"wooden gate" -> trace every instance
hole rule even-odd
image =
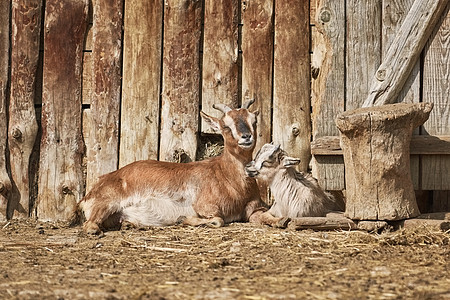
[[[0,152],[0,204],[0,221],[16,217],[36,216],[43,220],[67,219],[75,205],[99,176],[139,159],[175,160],[182,153],[187,160],[199,159],[197,152],[212,132],[200,121],[199,110],[218,117],[220,113],[212,109],[212,103],[224,103],[235,107],[249,98],[256,99],[253,109],[260,109],[257,148],[269,141],[280,143],[289,154],[302,158],[301,169],[307,171],[313,154],[312,170],[325,189],[341,190],[345,187],[344,168],[334,119],[340,112],[361,106],[367,95],[369,82],[380,64],[392,38],[414,1],[378,0],[245,1],[239,0],[149,0],[45,0],[13,0],[0,3]],[[450,18],[447,6],[409,79],[399,100],[408,102],[427,101],[436,103],[430,119],[416,134],[425,137],[412,151],[413,180],[417,190],[432,190],[434,210],[448,210],[450,183],[450,130],[449,71],[450,67],[448,34]]]

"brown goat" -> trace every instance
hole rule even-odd
[[[222,155],[201,161],[186,163],[176,163],[151,160],[137,161],[113,172],[102,176],[93,188],[79,203],[78,207],[84,214],[87,220],[84,224],[85,232],[94,234],[101,232],[101,228],[117,227],[124,221],[143,226],[162,226],[180,223],[194,226],[204,224],[215,228],[234,221],[247,221],[279,227],[284,227],[289,220],[285,218],[276,218],[266,214],[255,179],[247,177],[244,168],[251,160],[256,141],[256,119],[258,112],[251,112],[247,109],[255,100],[246,102],[241,109],[232,109],[222,104],[212,106],[225,114],[219,119],[201,112],[201,116],[216,131],[221,133],[224,139],[224,150]]]

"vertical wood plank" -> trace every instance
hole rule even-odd
[[[272,87],[273,65],[273,0],[265,0],[263,1],[242,1],[241,8],[242,38],[241,46],[242,50],[242,88],[241,103],[251,99],[256,100],[250,109],[257,110],[260,112],[257,118],[257,142],[255,147],[256,151],[262,147],[262,145],[271,141],[272,127]],[[265,203],[270,204],[268,188],[265,184],[259,183],[260,192],[262,199]]]
[[[11,190],[11,182],[7,170],[6,156],[7,144],[7,104],[8,94],[9,72],[10,38],[9,39],[10,21],[10,7],[11,9],[10,1],[1,1],[0,4],[0,222],[7,220],[7,205]]]
[[[125,0],[123,69],[120,141],[119,167],[121,167],[137,160],[158,159],[159,122],[161,82],[161,57],[163,10],[163,0],[142,1],[136,0]]]
[[[160,160],[172,161],[176,153],[185,153],[191,160],[195,160],[197,141],[199,106],[200,72],[199,49],[201,34],[201,19],[202,5],[201,1],[179,0],[166,0],[165,4],[164,21],[164,41],[163,76],[162,85],[163,83],[161,113]]]
[[[273,141],[280,144],[290,155],[299,157],[301,161],[299,169],[303,171],[307,170],[311,158],[310,149],[311,129],[310,118],[310,61],[309,46],[310,42],[309,29],[309,1],[298,1],[294,2],[282,1],[275,1],[275,8],[274,69],[273,98]]]
[[[117,169],[119,156],[119,148],[118,137],[119,133],[121,74],[122,28],[123,22],[123,0],[94,0],[93,39],[93,50],[92,55],[93,63],[92,76],[94,80],[93,96],[91,100],[91,128],[89,147],[87,150],[87,188],[91,187],[92,183],[96,181],[99,176]]]
[[[8,137],[13,187],[8,207],[8,215],[18,217],[28,217],[30,212],[30,179],[29,175],[30,156],[32,152],[38,129],[34,106],[36,78],[39,55],[39,48],[42,7],[42,0],[32,0],[26,1],[18,0],[12,2],[12,25],[11,48],[11,87],[9,111],[9,122]]]
[[[449,37],[450,33],[450,2],[438,24],[440,24],[433,33],[423,52],[425,53],[423,71],[423,102],[434,102],[434,107],[427,122],[423,126],[423,134],[436,135],[450,135],[450,99],[449,95],[450,85],[450,41]],[[422,188],[425,190],[450,190],[450,155],[422,155]]]
[[[42,118],[42,132],[39,177],[39,189],[37,211],[37,216],[42,220],[67,220],[72,214],[76,204],[82,197],[84,190],[84,186],[82,170],[82,159],[84,148],[81,132],[81,82],[82,52],[88,18],[88,0],[67,0],[62,2],[57,0],[46,0],[44,44],[43,95]]]
[[[258,139],[255,149],[260,149],[262,145],[271,141],[272,96],[273,34],[273,0],[265,0],[260,2],[246,1],[242,5],[242,76],[242,95],[241,104],[250,99],[256,99],[255,103],[251,107],[252,110],[259,110],[258,123]]]
[[[208,114],[219,118],[222,114],[211,106],[215,103],[223,103],[233,108],[238,106],[238,48],[239,0],[205,0],[203,51],[202,97],[202,110]],[[212,133],[211,128],[202,120],[202,132]]]
[[[382,54],[384,58],[393,40],[398,29],[401,27],[404,20],[415,0],[383,0],[382,31]],[[420,101],[420,61],[418,61],[414,67],[401,92],[400,95],[395,102],[415,103]],[[411,177],[415,190],[420,189],[419,176],[419,155],[412,155],[410,161],[411,173]],[[419,127],[414,132],[414,134],[419,134]]]
[[[344,112],[345,98],[345,0],[315,0],[316,14],[314,17],[314,22],[316,26],[314,37],[314,45],[312,57],[312,89],[311,93],[312,109],[312,121],[313,139],[325,136],[337,136],[339,133],[334,121],[339,113]],[[343,157],[337,156],[315,156],[313,160],[313,174],[318,179],[320,186],[327,190],[338,190],[345,189]]]
[[[347,24],[346,83],[346,110],[360,108],[367,97],[372,79],[381,62],[381,20],[382,0],[347,0]]]

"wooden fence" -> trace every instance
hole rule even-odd
[[[374,76],[392,39],[414,0],[315,0],[307,1],[191,0],[14,0],[0,2],[0,154],[0,204],[0,220],[16,217],[36,216],[43,220],[67,219],[74,207],[100,175],[139,159],[173,160],[182,154],[185,159],[198,159],[197,152],[212,132],[200,121],[199,110],[219,117],[211,104],[221,102],[235,107],[247,99],[256,98],[254,109],[260,110],[257,149],[266,142],[275,141],[291,154],[302,158],[300,169],[306,170],[312,157],[312,171],[326,190],[341,190],[346,188],[342,155],[336,142],[338,134],[334,119],[342,111],[360,107],[368,95],[370,78]],[[415,102],[422,101],[435,102],[435,107],[429,120],[416,134],[433,136],[425,141],[419,138],[420,148],[412,149],[412,177],[417,190],[429,190],[425,209],[448,210],[450,205],[450,104],[449,9],[447,5],[430,38],[398,101]]]

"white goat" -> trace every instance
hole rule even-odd
[[[304,217],[315,217],[324,216],[331,211],[338,211],[342,209],[333,196],[323,191],[318,184],[316,179],[310,174],[304,174],[296,170],[295,166],[300,163],[300,159],[287,156],[285,151],[281,150],[280,145],[265,144],[259,151],[253,161],[246,166],[246,171],[249,176],[269,185],[271,191],[274,197],[275,201],[267,213],[277,217],[287,217],[291,218]]]

